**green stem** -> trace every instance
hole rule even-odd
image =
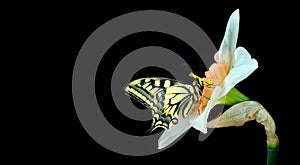
[[[279,149],[279,141],[278,141],[274,143],[268,143],[267,146],[267,165],[277,165],[278,147]]]

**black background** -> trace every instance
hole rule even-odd
[[[30,159],[37,160],[37,158],[48,161],[61,162],[93,162],[99,164],[120,162],[133,164],[154,163],[177,163],[182,160],[187,163],[208,164],[266,164],[266,152],[265,133],[262,125],[258,124],[254,121],[247,123],[243,126],[217,129],[204,141],[198,142],[198,131],[191,129],[180,141],[170,148],[158,154],[140,157],[125,156],[110,151],[102,147],[89,136],[81,125],[76,114],[73,104],[71,87],[72,81],[72,74],[75,61],[81,47],[87,38],[102,24],[116,17],[126,13],[141,10],[164,10],[184,16],[194,22],[203,29],[218,49],[223,37],[228,19],[235,9],[240,8],[240,28],[237,46],[244,46],[258,62],[259,68],[246,79],[236,86],[239,90],[254,100],[258,101],[270,112],[276,123],[280,144],[278,164],[292,164],[292,149],[295,143],[291,138],[294,131],[291,127],[297,125],[294,119],[297,109],[293,101],[295,97],[290,94],[297,89],[296,72],[294,63],[297,56],[296,36],[296,16],[297,11],[292,9],[292,4],[275,3],[263,4],[256,2],[243,3],[239,2],[213,2],[209,4],[196,3],[192,4],[187,2],[163,4],[151,1],[142,3],[122,4],[116,2],[110,5],[106,3],[92,4],[84,4],[78,3],[75,8],[72,4],[65,5],[55,4],[43,5],[27,17],[34,17],[35,26],[29,29],[34,33],[38,33],[36,47],[43,49],[39,53],[39,67],[46,67],[44,79],[40,81],[49,98],[42,102],[47,108],[38,112],[42,123],[48,127],[36,128],[34,138],[30,138],[29,148],[35,148]],[[153,45],[162,45],[171,49],[178,49],[179,54],[183,56],[184,50],[192,52],[176,41],[163,35],[155,35],[148,37],[134,36],[124,45],[119,46],[123,49],[113,50],[117,53],[124,54],[142,46]],[[158,39],[156,44],[156,37],[165,38],[168,42],[164,44]],[[126,131],[128,123],[122,128],[122,124],[116,125],[121,130]],[[117,120],[120,114],[114,114],[108,119]],[[140,131],[127,130],[131,134],[140,134]],[[101,87],[96,85],[96,92],[101,92]],[[199,63],[192,60],[190,64],[195,66]],[[164,76],[168,76],[168,73],[160,73]],[[139,42],[134,42],[139,37]],[[133,122],[125,119],[123,121]]]

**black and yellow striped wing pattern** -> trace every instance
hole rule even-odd
[[[181,83],[177,81],[172,79],[162,78],[152,78],[143,78],[132,81],[125,89],[125,92],[130,96],[135,99],[148,108],[152,109],[153,118],[153,122],[150,132],[159,127],[166,129],[170,128],[172,125],[176,125],[179,121],[178,120],[178,115],[182,115],[184,119],[198,102],[200,97],[199,90],[196,86]]]

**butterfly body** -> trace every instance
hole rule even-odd
[[[166,129],[170,128],[172,125],[176,125],[179,121],[177,116],[182,115],[184,119],[198,103],[201,95],[201,90],[203,86],[203,81],[198,79],[194,77],[197,81],[194,81],[193,85],[185,84],[173,79],[164,78],[156,77],[151,77],[149,78],[141,78],[130,82],[128,86],[126,86],[125,91],[127,94],[148,108],[152,110],[153,121],[150,131],[160,127]]]

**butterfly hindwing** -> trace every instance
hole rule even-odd
[[[193,86],[180,83],[177,83],[176,85],[166,88],[166,90],[161,92],[165,93],[163,98],[157,97],[157,100],[163,100],[163,105],[159,104],[159,111],[153,111],[153,115],[154,117],[153,119],[152,130],[157,128],[158,127],[166,128],[170,128],[170,126],[175,125],[179,122],[178,119],[178,115],[182,115],[184,119],[194,107],[198,101],[199,100],[199,96],[196,90]],[[160,93],[158,93],[157,96],[160,96]]]

